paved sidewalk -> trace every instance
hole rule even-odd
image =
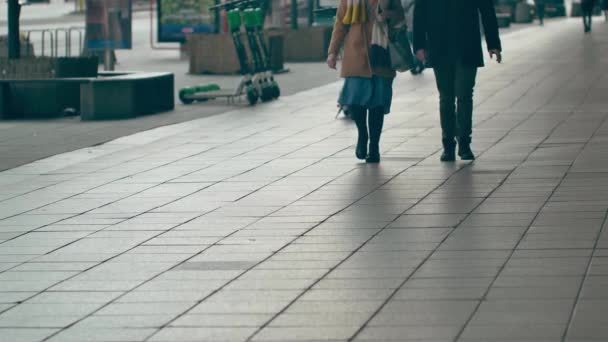
[[[76,10],[76,5],[72,2],[67,3],[63,0],[52,0],[47,3],[26,3],[22,4],[20,16],[20,23],[26,23],[52,19],[57,19],[65,17]],[[6,34],[6,27],[8,20],[8,7],[5,1],[0,7],[0,26],[2,34]]]
[[[354,158],[355,131],[350,121],[333,119],[338,82],[261,106],[161,128],[118,139],[106,144],[52,157],[0,173],[0,268],[0,341],[319,341],[608,341],[608,237],[603,229],[608,209],[608,25],[598,22],[592,35],[583,36],[581,22],[572,19],[523,30],[504,37],[506,63],[491,64],[480,72],[476,100],[474,148],[480,158],[473,163],[439,164],[440,145],[436,93],[431,72],[419,78],[399,77],[396,81],[394,111],[387,119],[383,145],[383,162],[377,166],[358,163]]]
[[[26,25],[62,24],[77,22],[84,23],[84,12],[81,12],[76,0],[67,2],[64,0],[51,0],[47,3],[43,2],[35,3],[26,3],[22,4],[20,16],[20,22],[22,27]],[[0,6],[0,32],[5,35],[7,30],[6,26],[8,19],[8,8],[4,1],[2,6]],[[136,13],[149,10],[149,0],[132,1],[132,12]]]
[[[175,74],[176,111],[141,117],[135,119],[98,122],[81,122],[79,117],[71,117],[46,120],[28,120],[0,121],[0,172],[61,153],[68,152],[104,143],[114,139],[162,126],[183,122],[218,114],[234,109],[233,105],[229,106],[222,100],[188,106],[182,105],[177,98],[177,90],[185,86],[215,83],[226,89],[234,87],[239,81],[240,76],[204,75],[187,75],[188,61],[179,59],[179,52],[175,50],[155,50],[150,47],[149,36],[149,13],[135,13],[133,24],[133,50],[118,50],[117,55],[119,61],[118,70],[168,71]],[[339,78],[337,72],[328,72],[323,63],[290,63],[285,66],[292,72],[276,75],[283,95],[289,95],[337,81]],[[24,30],[65,27],[66,22],[54,23],[49,22],[42,24],[22,26]],[[530,25],[512,25],[501,32],[514,32]],[[35,49],[40,48],[40,41],[35,41]],[[247,107],[245,100],[240,107]]]
[[[14,120],[0,121],[0,172],[9,169],[54,155],[100,144],[125,136],[159,127],[220,114],[237,108],[248,109],[249,106],[244,98],[239,104],[229,106],[225,100],[219,100],[185,106],[176,101],[176,110],[168,112],[125,120],[94,121],[84,122],[78,117],[68,117],[44,120]],[[337,73],[328,73],[322,63],[299,63],[289,65],[292,72],[276,76],[284,95],[288,95],[329,83],[332,83],[339,79]],[[176,83],[183,85],[218,83],[227,88],[233,87],[239,80],[239,76],[224,76],[214,77],[185,75],[184,62],[168,60],[164,69],[176,72]],[[151,67],[144,70],[160,70]]]

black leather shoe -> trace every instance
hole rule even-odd
[[[366,159],[366,163],[379,163],[380,161],[380,156],[379,149],[378,147],[374,148],[375,147],[370,147],[370,152]]]
[[[444,150],[440,158],[441,162],[452,162],[456,160],[455,151],[456,147],[456,143],[454,139],[453,138],[451,139],[443,139],[442,142],[444,149]]]
[[[352,118],[355,122],[357,127],[358,135],[355,154],[358,159],[362,160],[366,159],[368,150],[367,146],[369,137],[368,133],[367,120],[367,112],[365,108],[355,106],[355,107],[348,108]]]
[[[475,160],[475,156],[470,147],[471,138],[459,138],[458,141],[458,154],[462,160],[466,160],[467,161],[471,160]]]
[[[369,119],[369,137],[370,141],[369,148],[369,153],[366,159],[366,163],[380,163],[380,158],[379,145],[382,132],[383,125],[384,119],[384,115],[383,108],[379,107],[372,110],[370,110]]]
[[[443,162],[454,162],[456,159],[455,155],[455,151],[447,151],[445,149],[440,158],[440,160]]]
[[[380,163],[380,154],[378,153],[376,154],[370,154],[366,159],[366,163],[374,164],[376,163]]]
[[[360,160],[365,160],[367,156],[367,146],[368,140],[367,136],[363,137],[359,136],[356,147],[356,157]]]

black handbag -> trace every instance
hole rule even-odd
[[[384,32],[384,27],[379,26],[383,32],[388,38],[388,54],[390,58],[390,65],[392,69],[400,72],[404,72],[414,68],[416,65],[410,42],[407,33],[407,26],[403,24],[397,27],[387,26],[388,32]],[[377,11],[381,12],[383,10],[379,7]]]
[[[383,48],[377,45],[371,45],[368,52],[371,67],[381,67],[392,68],[392,62],[390,54],[390,48],[388,49]]]
[[[389,52],[391,60],[391,66],[395,71],[404,72],[409,70],[415,68],[416,64],[412,49],[407,33],[407,27],[404,25],[397,28],[389,28]]]

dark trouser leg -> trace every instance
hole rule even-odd
[[[455,143],[454,138],[456,135],[456,110],[455,99],[456,101],[455,85],[456,65],[447,65],[445,66],[438,66],[434,67],[434,70],[436,82],[439,93],[440,107],[440,119],[442,130],[442,140],[444,151],[441,157],[442,161],[455,161]]]
[[[455,90],[457,101],[457,124],[458,154],[463,160],[471,160],[475,159],[474,155],[470,148],[472,129],[473,95],[477,71],[477,67],[458,65],[455,74]]]
[[[455,79],[455,91],[457,102],[456,117],[457,115],[457,126],[456,131],[458,137],[470,137],[472,133],[473,92],[476,80],[477,68],[461,65],[456,66]]]
[[[384,109],[381,107],[369,109],[369,137],[370,141],[369,146],[369,155],[366,161],[369,163],[377,163],[380,161],[380,157],[379,144],[382,132],[384,119]]]
[[[544,21],[545,7],[545,5],[537,5],[537,13],[539,20],[540,24],[543,25]]]
[[[587,32],[591,31],[592,17],[592,10],[585,8],[583,10],[583,18],[585,30]]]
[[[367,111],[365,108],[358,106],[353,106],[349,108],[351,116],[355,122],[357,127],[358,132],[358,136],[356,150],[356,157],[362,160],[367,157],[368,129],[367,124]]]
[[[585,32],[589,31],[588,30],[587,19],[586,14],[586,10],[584,9],[582,9],[582,16],[584,27]]]
[[[456,67],[451,65],[443,66],[434,67],[434,71],[436,80],[437,88],[439,92],[440,110],[440,119],[442,131],[442,137],[445,139],[454,138],[456,134],[456,122],[455,118],[456,108],[455,101],[456,97],[455,90],[455,71]]]

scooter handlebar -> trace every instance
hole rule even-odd
[[[209,10],[225,9],[238,7],[239,5],[243,6],[253,4],[258,4],[261,2],[258,0],[234,0],[232,1],[213,6],[209,7]]]

